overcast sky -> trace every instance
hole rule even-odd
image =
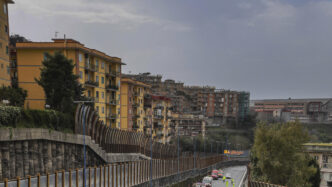
[[[332,97],[332,1],[326,0],[115,0],[15,0],[15,4],[9,5],[10,23],[10,33],[20,34],[34,41],[50,41],[57,30],[59,36],[76,39],[90,48],[98,49],[112,56],[119,56],[127,65],[123,68],[124,72],[150,72],[154,74],[161,74],[166,78],[178,80],[190,85],[211,85],[219,88],[250,91],[252,99],[277,98]]]

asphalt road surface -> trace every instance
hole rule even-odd
[[[239,187],[239,184],[241,180],[244,175],[246,170],[246,166],[236,166],[234,167],[225,168],[221,169],[224,171],[224,176],[226,173],[230,173],[231,177],[234,179],[235,183],[235,187]],[[233,187],[233,184],[231,183],[231,179],[226,179],[226,180],[224,183],[221,177],[217,180],[213,180],[212,187],[227,187],[225,182],[228,181],[228,187]]]

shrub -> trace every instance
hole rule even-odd
[[[26,110],[19,107],[5,106],[0,106],[0,126],[12,127],[33,128],[44,128],[68,132],[73,132],[74,128],[74,119],[72,114],[67,114],[52,110]]]
[[[27,91],[22,89],[22,88],[4,87],[1,87],[0,90],[0,101],[5,100],[7,100],[11,103],[8,103],[12,106],[18,106],[22,107],[24,104],[25,99],[27,95]]]

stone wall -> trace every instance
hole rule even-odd
[[[21,141],[0,141],[0,181],[5,178],[12,179],[16,178],[17,176],[21,177],[25,177],[28,175],[34,176],[38,173],[42,174],[53,173],[58,170],[68,170],[83,167],[83,146],[76,144],[70,144],[63,142],[59,142],[44,140],[25,140]],[[88,147],[87,148],[87,165],[90,166],[100,165],[106,162]]]
[[[57,170],[65,170],[83,167],[83,135],[63,133],[46,129],[40,129],[34,128],[28,129],[20,128],[16,129],[0,128],[0,180],[1,182],[4,178],[13,179],[17,177],[25,177],[28,175],[33,176],[39,173],[42,175],[47,173],[45,172],[53,173]],[[97,144],[89,136],[85,136],[85,140],[87,153],[87,166],[98,166],[106,163],[127,162],[148,159],[149,158],[141,154],[130,153],[124,154],[107,153]]]

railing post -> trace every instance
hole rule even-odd
[[[8,179],[6,177],[4,180],[4,187],[8,187]]]
[[[27,176],[28,180],[28,187],[31,187],[31,176],[29,175]]]
[[[94,166],[94,186],[96,186],[96,180],[97,182],[96,178],[97,179],[96,173],[97,175],[97,168],[98,167]]]
[[[57,187],[58,181],[58,173],[59,172],[55,171],[55,182],[54,186]]]
[[[132,167],[132,162],[129,162],[128,165],[128,180],[127,178],[128,182],[128,186],[131,186],[132,185],[131,180],[132,174],[131,165]]]
[[[69,187],[73,186],[72,185],[72,180],[71,169],[69,169]]]
[[[102,167],[100,164],[99,170],[100,168],[100,172],[98,173],[100,173],[99,178],[99,183],[100,187],[102,187]]]
[[[135,179],[136,181],[136,174],[135,170],[136,172],[135,167],[136,163],[134,161],[132,166],[134,167],[132,167],[133,173],[133,179],[132,184],[135,185],[136,183]]]
[[[104,172],[104,187],[106,187],[106,165],[103,166]]]
[[[89,171],[88,176],[89,177],[88,184],[89,182],[88,186],[91,187],[91,167],[89,167],[88,170]]]
[[[62,187],[65,187],[65,172],[66,171],[62,170]]]
[[[20,187],[20,177],[19,176],[15,179],[17,179],[17,187]],[[48,184],[48,186],[49,186],[49,185]]]
[[[122,187],[122,164],[119,164],[119,168],[120,172],[119,171],[120,175],[120,187]]]
[[[76,187],[80,187],[78,185],[79,181],[78,183],[79,180],[77,179],[79,179],[78,174],[79,176],[78,168],[76,168]]]
[[[110,187],[110,164],[108,164],[108,179],[107,182],[108,180],[107,184],[109,184],[106,186]]]
[[[49,175],[48,171],[46,175],[47,179],[47,187],[49,187],[50,186]]]
[[[37,177],[37,187],[40,187],[40,174],[38,172]],[[5,185],[5,187],[6,187],[6,186]]]

